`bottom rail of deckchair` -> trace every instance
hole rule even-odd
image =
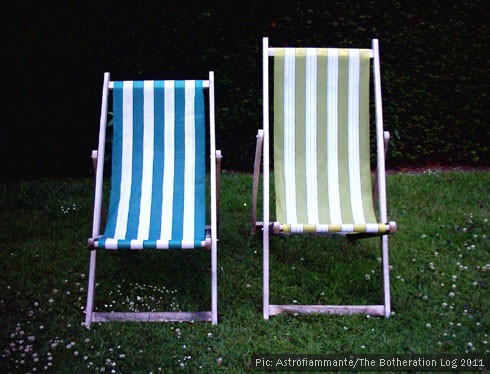
[[[312,314],[318,313],[319,314],[365,314],[375,316],[384,316],[385,312],[385,309],[384,305],[368,305],[364,306],[354,305],[269,305],[269,315],[275,315],[286,312],[287,313]]]
[[[211,311],[204,311],[200,312],[94,312],[92,315],[92,322],[100,322],[123,321],[132,322],[130,321],[141,322],[170,322],[193,321],[212,321],[212,316]]]
[[[397,232],[397,227],[396,222],[391,222],[386,226],[388,227],[387,231],[383,232],[364,232],[346,231],[324,232],[297,232],[297,233],[313,235],[320,236],[333,236],[337,235],[344,236],[350,239],[354,239],[370,238],[378,236],[381,236]],[[285,233],[282,229],[283,225],[276,223],[270,223],[269,229],[271,234],[279,236],[296,234],[292,232]],[[261,221],[256,221],[252,229],[252,234],[255,234],[257,228],[259,229],[263,229],[264,223]]]

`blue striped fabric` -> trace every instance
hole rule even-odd
[[[114,125],[112,164],[112,182],[108,217],[104,235],[95,242],[96,248],[117,249],[149,249],[194,248],[207,246],[209,241],[206,237],[205,216],[205,132],[203,81],[123,81],[114,83],[113,97]]]

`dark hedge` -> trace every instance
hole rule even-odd
[[[113,79],[155,79],[206,78],[208,70],[215,70],[218,145],[224,152],[224,168],[245,171],[252,169],[256,131],[262,126],[261,89],[261,37],[268,36],[272,46],[370,47],[372,38],[379,38],[385,127],[392,135],[388,167],[435,164],[490,165],[489,86],[489,1],[447,1],[427,0],[423,2],[384,0],[347,1],[261,1],[197,2],[172,0],[110,3],[102,2],[52,5],[20,3],[6,15],[7,34],[6,61],[11,63],[6,76],[13,79],[10,97],[15,114],[0,133],[0,153],[5,173],[50,174],[86,175],[90,169],[88,156],[97,143],[101,85],[104,71],[110,71]],[[13,163],[4,160],[11,152],[22,155]]]

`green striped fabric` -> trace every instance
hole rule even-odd
[[[369,131],[369,98],[370,50],[357,49],[309,48],[274,48],[274,159],[276,202],[276,218],[286,232],[384,232],[389,229],[387,225],[377,223],[373,206],[370,168]]]

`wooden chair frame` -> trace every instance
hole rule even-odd
[[[221,157],[221,152],[216,150],[215,133],[214,72],[210,71],[208,80],[203,81],[203,86],[209,90],[209,101],[210,167],[211,212],[210,213],[211,225],[206,227],[210,229],[211,237],[210,249],[211,253],[211,310],[198,312],[94,312],[96,265],[97,250],[93,245],[94,239],[100,237],[101,226],[105,224],[106,214],[103,205],[103,181],[108,105],[109,90],[113,87],[109,73],[104,74],[101,110],[98,151],[92,151],[92,160],[95,171],[95,192],[92,237],[89,241],[90,257],[87,303],[85,314],[85,325],[88,329],[93,322],[126,321],[151,322],[198,321],[210,321],[213,325],[218,323],[217,261],[218,221],[218,207],[220,183]]]
[[[306,314],[317,313],[343,314],[362,313],[372,315],[389,317],[391,313],[391,306],[389,268],[389,259],[388,234],[381,235],[382,268],[383,286],[383,304],[377,305],[270,305],[269,258],[270,244],[270,235],[278,234],[280,230],[276,224],[270,220],[270,208],[269,204],[270,188],[270,175],[269,168],[270,162],[269,137],[269,57],[274,56],[275,49],[269,46],[268,38],[263,38],[263,129],[258,130],[253,179],[252,198],[252,216],[251,233],[255,234],[257,227],[262,228],[263,242],[263,318],[268,320],[270,316],[285,312],[302,313]],[[385,159],[389,138],[389,133],[383,130],[380,68],[378,39],[372,39],[372,50],[375,105],[376,128],[377,166],[375,184],[373,194],[379,206],[379,222],[388,222],[387,216]],[[263,154],[263,221],[257,221],[257,202],[260,170],[262,155]],[[396,232],[396,222],[389,222],[389,233]],[[371,237],[378,234],[356,234],[351,236],[355,238]]]

